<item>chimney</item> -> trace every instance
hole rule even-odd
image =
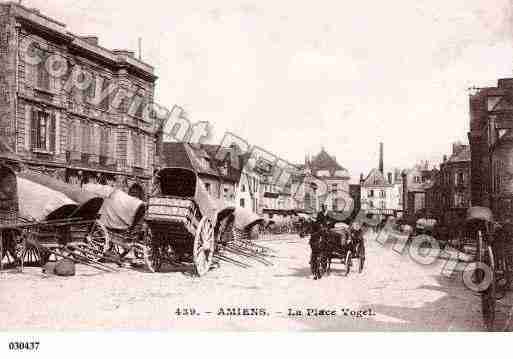
[[[363,184],[364,180],[364,176],[362,172],[360,175],[360,184]]]
[[[384,170],[383,157],[383,144],[384,143],[380,142],[379,153],[379,170],[383,175]]]
[[[388,179],[388,183],[391,184],[393,183],[392,177],[392,173],[390,172],[388,172],[387,175]]]
[[[444,164],[447,160],[447,155],[444,155],[443,158],[443,162]]]
[[[94,45],[98,46],[99,42],[99,38],[96,36],[80,36],[81,39],[92,45]]]

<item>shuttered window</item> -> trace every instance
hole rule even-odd
[[[43,151],[55,152],[56,144],[56,121],[55,114],[40,110],[32,109],[31,114],[31,149]]]
[[[142,150],[141,152],[142,146],[141,135],[140,135],[133,133],[132,136],[132,142],[134,158],[134,166],[139,167],[143,166],[142,165]]]
[[[87,153],[87,154],[91,153],[91,129],[90,125],[84,122],[82,122],[82,153]]]
[[[109,105],[110,97],[109,95],[106,95],[101,102],[99,106],[99,108],[106,111],[109,109]],[[110,80],[106,79],[108,78],[103,78],[102,85],[102,90],[101,95],[107,94],[108,92],[108,88],[110,84]]]
[[[49,90],[50,90],[50,75],[45,66],[46,61],[49,57],[49,53],[41,49],[37,49],[37,54],[41,60],[39,64],[35,65],[37,66],[37,87],[42,89]]]

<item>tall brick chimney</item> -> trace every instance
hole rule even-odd
[[[383,175],[384,171],[383,154],[383,144],[384,143],[380,142],[379,153],[379,170]]]

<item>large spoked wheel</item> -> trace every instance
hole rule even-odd
[[[97,221],[95,221],[91,226],[87,235],[85,239],[88,248],[83,253],[90,259],[96,261],[102,259],[107,252],[110,247],[110,238],[109,233],[105,226]]]
[[[486,326],[489,331],[493,331],[494,329],[495,316],[496,298],[496,291],[495,260],[491,246],[487,246],[483,251],[483,262],[489,267],[491,274],[490,283],[488,287],[481,293],[481,297],[483,318]]]
[[[17,232],[13,230],[5,230],[0,233],[1,237],[1,245],[0,262],[2,263],[2,267],[6,267],[8,268],[15,267],[18,262],[18,258],[17,254],[20,250],[19,236]]]
[[[24,242],[26,243],[23,249],[23,253],[21,256],[24,266],[44,266],[48,262],[51,254],[42,247],[35,244],[35,235],[32,233],[25,233],[21,235],[25,238]]]
[[[214,231],[214,227],[210,219],[206,217],[203,217],[199,224],[194,240],[193,253],[193,259],[196,275],[201,276],[205,275],[208,271],[212,263],[215,245]]]
[[[159,272],[161,268],[162,264],[162,255],[160,247],[156,240],[150,227],[146,227],[145,233],[144,244],[139,244],[136,248],[136,256],[142,257],[146,266],[150,272]]]
[[[352,264],[352,252],[351,250],[347,250],[345,258],[345,271],[344,273],[346,277],[350,272]]]
[[[362,273],[362,272],[364,268],[365,258],[365,248],[362,242],[358,246],[357,252],[358,260],[358,273]]]

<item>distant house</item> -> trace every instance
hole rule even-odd
[[[311,158],[306,157],[304,166],[302,166],[302,170],[306,179],[303,185],[303,205],[307,210],[316,212],[321,204],[325,204],[329,210],[342,212],[347,211],[353,211],[354,202],[350,195],[349,188],[349,184],[350,176],[348,170],[339,164],[334,156],[329,155],[323,147],[319,153]]]
[[[399,216],[402,212],[402,180],[398,169],[393,172],[389,172],[385,174],[384,163],[383,144],[380,142],[380,150],[378,167],[371,170],[365,178],[361,177],[360,182],[361,204],[361,208],[368,213],[377,214],[382,216],[391,215],[395,217]]]
[[[228,157],[216,156],[218,150],[229,151],[229,149],[220,149],[219,146],[194,144],[181,142],[162,143],[162,151],[160,159],[159,167],[164,167],[168,166],[188,168],[197,172],[205,187],[212,197],[218,199],[222,199],[228,202],[235,203],[236,195],[241,174],[241,169],[235,168]]]

